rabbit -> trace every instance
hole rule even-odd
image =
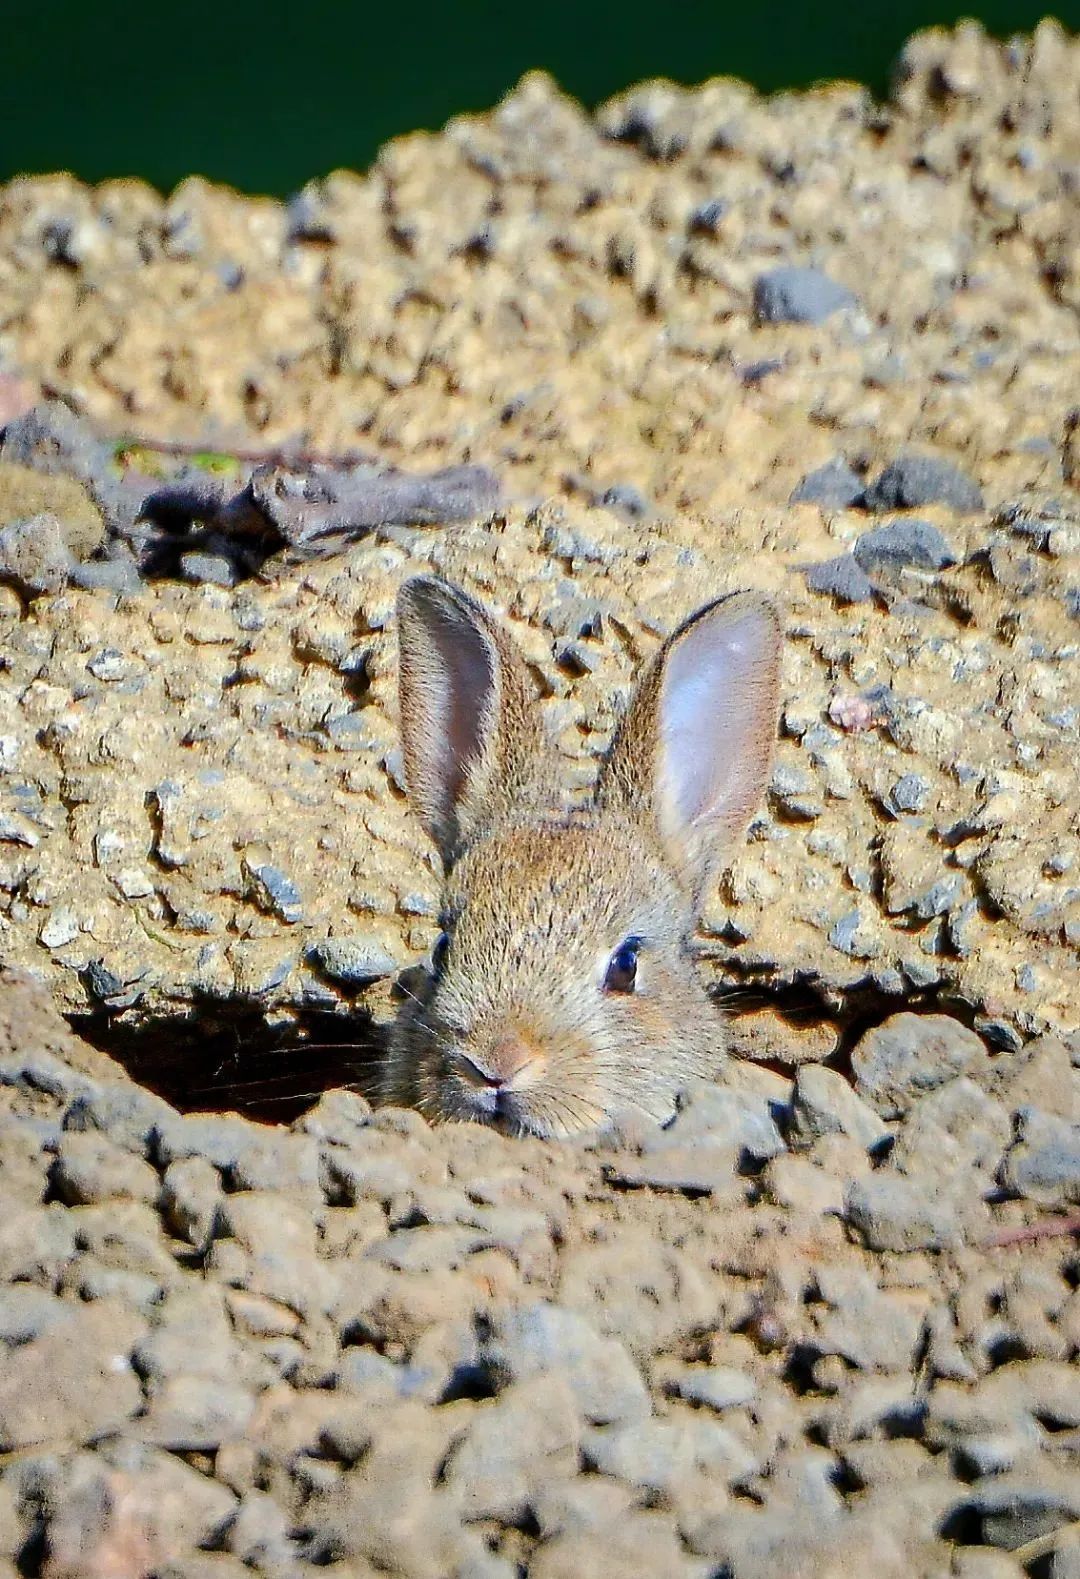
[[[400,726],[409,803],[441,855],[445,874],[440,933],[425,986],[408,997],[391,1031],[378,1094],[383,1102],[414,1107],[431,1120],[478,1121],[508,1134],[560,1138],[605,1130],[634,1114],[667,1123],[688,1080],[717,1075],[724,1059],[721,1015],[695,974],[691,943],[699,907],[733,840],[742,833],[764,789],[777,725],[781,636],[778,614],[766,597],[745,591],[699,608],[663,645],[638,682],[585,808],[565,810],[554,750],[546,750],[530,670],[499,621],[463,590],[433,576],[418,576],[403,583],[398,596]]]

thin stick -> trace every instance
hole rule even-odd
[[[982,1242],[985,1248],[1007,1247],[1011,1245],[1038,1241],[1044,1239],[1080,1234],[1080,1212],[1061,1217],[1047,1218],[1034,1223],[998,1230]]]
[[[1061,1526],[1047,1534],[1033,1539],[1021,1546],[1012,1550],[1010,1555],[1023,1566],[1043,1556],[1048,1555],[1066,1545],[1073,1545],[1080,1542],[1080,1521],[1074,1521]]]
[[[150,439],[137,436],[123,436],[112,441],[121,450],[143,450],[175,457],[189,457],[199,455],[219,455],[248,464],[264,464],[302,468],[320,466],[342,469],[357,465],[373,463],[370,453],[354,451],[335,454],[310,449],[285,446],[259,448],[191,441]]]

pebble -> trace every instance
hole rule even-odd
[[[925,808],[930,792],[930,784],[923,775],[908,773],[899,778],[889,791],[886,803],[888,809],[897,814],[904,813],[917,814]]]
[[[872,601],[875,590],[874,585],[861,564],[850,554],[844,554],[808,567],[804,573],[807,586],[811,591],[834,598],[841,603],[858,604]]]
[[[0,1453],[63,1439],[79,1441],[123,1426],[142,1406],[142,1390],[129,1357],[145,1327],[144,1321],[123,1303],[103,1299],[86,1306],[67,1304],[64,1319],[46,1327],[30,1340],[9,1350],[4,1360],[4,1388],[0,1414]]]
[[[867,1149],[878,1145],[888,1134],[887,1127],[878,1113],[859,1096],[848,1081],[837,1071],[818,1064],[808,1064],[800,1067],[796,1075],[791,1108],[791,1132],[794,1140],[806,1146],[825,1135],[836,1134],[847,1135]]]
[[[818,505],[825,509],[845,509],[855,507],[861,502],[865,487],[865,483],[842,456],[836,456],[820,467],[806,474],[790,495],[789,504],[809,503]]]
[[[29,597],[56,592],[65,584],[72,564],[71,554],[56,516],[49,512],[0,527],[0,580],[9,581]]]
[[[986,1047],[976,1034],[951,1017],[940,1015],[919,1015],[907,1012],[895,1015],[865,1033],[851,1053],[856,1093],[885,1119],[901,1118],[920,1096],[963,1074],[976,1076],[987,1068],[989,1062]]]
[[[910,454],[898,457],[865,489],[864,508],[877,512],[899,509],[917,509],[932,504],[945,504],[960,513],[976,513],[983,509],[982,493],[977,484],[955,464],[940,457]]]
[[[334,937],[310,945],[306,954],[324,975],[347,988],[363,987],[377,980],[396,975],[399,964],[384,948],[361,939]]]
[[[882,1169],[871,1175],[851,1182],[845,1194],[845,1219],[858,1231],[869,1248],[880,1251],[905,1252],[954,1248],[962,1241],[962,1226],[955,1201],[937,1190],[931,1181],[910,1178],[890,1169]]]
[[[757,277],[754,284],[754,310],[757,318],[762,324],[790,323],[821,325],[836,312],[857,306],[857,299],[853,292],[831,279],[820,270],[808,267],[782,266]]]
[[[1004,1159],[1003,1182],[1018,1195],[1046,1207],[1063,1207],[1080,1203],[1080,1125],[1033,1107],[1024,1107],[1017,1114],[1016,1140]]]
[[[956,563],[956,556],[938,527],[929,522],[909,518],[891,522],[865,532],[857,539],[852,551],[855,560],[865,573],[896,570],[909,566],[922,570],[939,570]]]
[[[303,918],[303,906],[299,890],[293,880],[277,866],[270,863],[245,863],[250,895],[257,905],[292,926]]]
[[[485,1320],[480,1345],[481,1360],[498,1389],[535,1377],[549,1375],[566,1379],[583,1417],[596,1425],[640,1420],[651,1412],[649,1396],[641,1376],[623,1345],[616,1339],[602,1336],[580,1315],[543,1301],[493,1310]]]

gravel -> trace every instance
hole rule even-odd
[[[1076,789],[1074,448],[1077,274],[1060,185],[1076,141],[1076,45],[1046,22],[1033,39],[994,44],[973,23],[911,41],[884,112],[854,87],[766,101],[738,83],[642,85],[590,116],[534,74],[495,111],[386,149],[369,176],[330,175],[284,206],[188,181],[167,199],[137,185],[26,178],[0,204],[4,352],[0,526],[39,566],[0,586],[0,1473],[0,1569],[58,1578],[110,1573],[473,1576],[880,1574],[1017,1575],[1025,1539],[1059,1543],[1038,1565],[1065,1574],[1076,1493],[1076,1202],[1080,1078]],[[704,900],[700,969],[727,1014],[728,1059],[718,1084],[688,1092],[672,1124],[557,1145],[370,1107],[365,1094],[388,1021],[420,983],[439,925],[436,871],[404,793],[396,712],[396,590],[418,569],[457,579],[501,610],[535,677],[545,723],[576,787],[587,785],[635,670],[690,609],[746,585],[773,595],[785,619],[782,722],[768,798]],[[266,452],[230,467],[117,449],[135,414],[148,432]]]

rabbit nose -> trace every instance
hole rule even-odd
[[[509,1031],[499,1037],[483,1055],[471,1054],[465,1055],[465,1061],[485,1085],[496,1090],[510,1086],[523,1072],[541,1062],[541,1055],[522,1036]]]

